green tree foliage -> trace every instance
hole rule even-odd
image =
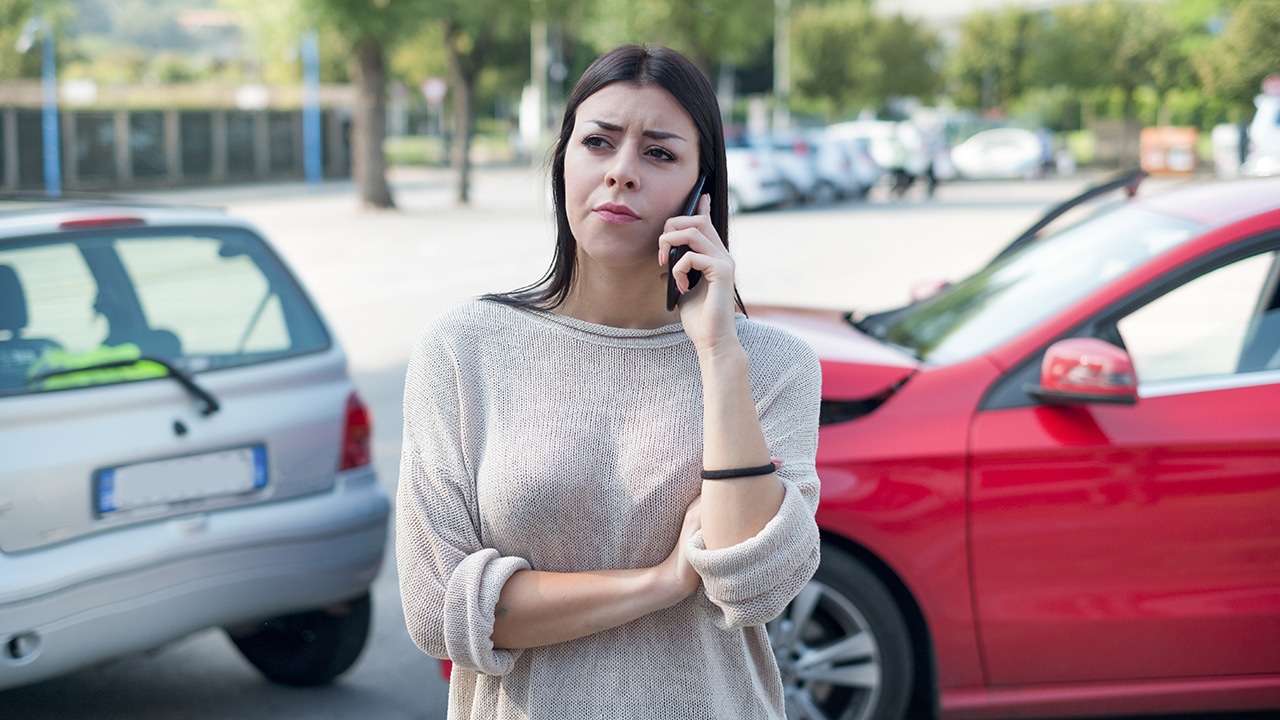
[[[792,19],[792,82],[797,97],[816,104],[831,119],[869,107],[883,107],[890,98],[905,96],[930,97],[940,88],[940,73],[936,67],[940,45],[936,36],[918,24],[899,16],[878,17],[866,3],[855,0],[822,5],[810,4],[796,10]]]
[[[810,5],[796,11],[792,19],[792,84],[796,97],[819,103],[829,118],[860,109],[868,102],[875,102],[874,93],[875,78],[884,72],[879,59],[870,51],[871,13],[867,7],[859,3],[842,3],[828,6]]]
[[[484,71],[513,61],[523,48],[523,57],[527,58],[530,21],[529,4],[522,2],[513,6],[501,0],[437,0],[440,21],[452,83],[453,135],[450,149],[451,163],[457,172],[456,197],[461,205],[469,202],[470,178],[470,148],[476,120],[476,90]],[[517,61],[519,67],[525,64]]]
[[[1275,0],[1243,0],[1231,13],[1220,35],[1204,45],[1192,58],[1196,76],[1203,82],[1206,90],[1238,109],[1252,112],[1254,98],[1260,91],[1261,83],[1267,75],[1280,73],[1280,3]]]
[[[942,62],[940,41],[936,35],[918,23],[907,19],[900,14],[885,18],[878,18],[874,24],[871,42],[872,50],[883,70],[878,78],[879,94],[885,97],[917,97],[930,102],[941,87],[942,77],[939,68]]]
[[[1148,85],[1160,93],[1170,90],[1181,77],[1185,77],[1186,58],[1181,49],[1182,32],[1165,8],[1150,4],[1109,0],[1085,5],[1066,6],[1053,10],[1039,38],[1040,50],[1034,59],[1034,83],[1040,87],[1064,86],[1080,92],[1119,91],[1123,105],[1123,114],[1128,120],[1135,117],[1135,90]]]
[[[1084,105],[1107,114],[1129,119],[1169,120],[1175,109],[1183,119],[1188,116],[1187,105],[1198,91],[1190,60],[1191,54],[1208,42],[1211,19],[1228,10],[1231,0],[1177,0],[1162,4],[1110,0],[1062,6],[1047,12],[1013,9],[970,16],[962,26],[961,40],[948,59],[949,80],[953,99],[961,106],[1002,109],[1036,107],[1057,117],[1052,124],[1077,126],[1061,116],[1062,109]]]
[[[52,27],[59,41],[55,43],[55,52],[60,60],[68,55],[68,48],[59,36],[69,13],[63,2],[59,0],[0,0],[0,79],[37,78],[41,77],[41,45],[38,40],[27,53],[19,53],[14,47],[28,20],[38,16]]]
[[[719,62],[741,63],[759,52],[766,52],[773,31],[774,1],[770,0],[595,0],[586,7],[584,36],[591,39],[597,52],[625,43],[666,45],[683,52],[706,73]]]
[[[1017,8],[1008,8],[1003,11],[976,13],[968,17],[961,26],[959,42],[951,52],[947,68],[951,95],[958,105],[986,109],[1005,106],[1035,84],[1034,70],[1028,56],[1037,48],[1042,46],[1042,16]],[[1059,48],[1042,48],[1040,52],[1055,53]]]
[[[399,40],[411,34],[420,23],[428,21],[436,3],[425,0],[301,0],[304,17],[318,26],[330,29],[340,34],[350,47],[352,74],[357,90],[357,97],[352,137],[352,169],[362,204],[368,208],[394,208],[394,200],[386,178],[387,163],[383,147],[386,133],[387,51]]]
[[[335,27],[325,24],[317,13],[306,11],[300,0],[273,0],[269,3],[258,0],[217,0],[218,5],[232,14],[242,23],[244,66],[236,79],[240,82],[255,81],[270,85],[288,85],[298,83],[303,75],[301,47],[304,32],[317,31],[320,81],[327,83],[346,83],[351,77],[351,40]]]

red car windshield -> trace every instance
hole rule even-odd
[[[1157,213],[1129,204],[1117,204],[1069,227],[1032,243],[901,314],[881,335],[885,341],[915,353],[920,360],[934,364],[951,364],[982,354],[1006,342],[1126,272],[1198,234],[1204,227],[1194,222]]]

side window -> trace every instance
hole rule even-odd
[[[1243,259],[1200,276],[1173,290],[1118,321],[1117,329],[1132,358],[1140,383],[1220,376],[1265,369],[1280,359],[1272,357],[1280,343],[1280,329],[1275,310],[1268,312],[1275,290],[1272,279],[1277,253],[1269,252]]]
[[[83,351],[97,347],[107,335],[107,324],[94,308],[99,287],[77,247],[69,243],[54,243],[0,250],[0,265],[11,269],[5,282],[13,296],[6,295],[6,309],[16,315],[25,314],[25,323],[19,326],[17,316],[0,331],[9,330],[10,339],[48,340],[69,351]]]
[[[236,356],[245,354],[283,352],[291,349],[291,340],[280,299],[260,267],[245,253],[222,254],[223,241],[204,237],[151,237],[116,241],[116,250],[130,277],[143,312],[150,328],[175,334],[185,356]]]
[[[107,334],[107,324],[93,308],[99,289],[77,248],[72,244],[57,243],[0,249],[0,392],[25,391],[29,386],[29,372],[48,352],[83,352],[98,347]]]

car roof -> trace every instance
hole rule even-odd
[[[124,200],[62,199],[49,199],[0,196],[0,239],[72,228],[67,223],[80,228],[98,226],[151,226],[212,225],[228,227],[250,227],[247,223],[228,215],[223,208],[167,205]]]
[[[1270,177],[1193,183],[1149,196],[1141,196],[1140,204],[1161,213],[1183,218],[1209,226],[1221,226],[1249,217],[1280,209],[1280,177]]]

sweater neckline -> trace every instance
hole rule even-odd
[[[564,315],[553,310],[542,310],[534,312],[538,316],[569,329],[594,336],[613,338],[644,338],[670,336],[685,336],[685,325],[679,322],[671,323],[654,328],[621,328],[614,325],[606,325],[598,323],[593,323],[568,315]]]
[[[681,322],[671,323],[655,328],[621,328],[589,322],[551,311],[506,304],[494,304],[550,332],[579,341],[606,346],[641,347],[667,347],[690,341]]]
[[[667,347],[690,341],[680,321],[653,328],[625,328],[589,322],[549,310],[531,308],[503,303],[493,303],[515,313],[538,325],[564,336],[604,345],[640,347]],[[746,316],[739,312],[735,314],[735,325],[746,320]]]

